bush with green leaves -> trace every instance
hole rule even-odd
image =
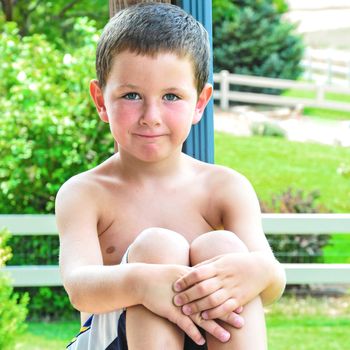
[[[60,185],[70,177],[97,165],[113,153],[113,141],[107,125],[99,120],[89,96],[89,80],[95,77],[94,68],[95,50],[98,34],[92,23],[83,18],[77,21],[74,34],[81,37],[82,46],[69,52],[61,52],[48,42],[43,34],[26,37],[20,37],[15,23],[5,23],[0,39],[0,60],[2,64],[2,77],[0,85],[0,213],[48,213],[53,212],[55,196]]]
[[[22,287],[16,288],[16,292],[22,294],[27,292],[30,296],[30,302],[28,305],[28,318],[35,321],[40,320],[76,319],[79,313],[72,307],[67,294],[63,287]],[[40,236],[12,236],[8,243],[14,248],[13,257],[8,263],[9,266],[14,265],[58,265],[59,243],[58,236],[54,235]]]
[[[278,125],[273,123],[267,122],[255,122],[257,123],[253,123],[251,127],[251,131],[253,135],[263,136],[272,137],[278,137],[285,138],[286,134],[285,130]]]
[[[12,349],[17,335],[24,331],[25,327],[25,323],[24,323],[27,313],[26,306],[28,302],[28,296],[26,293],[19,297],[18,293],[13,293],[13,289],[9,278],[4,272],[0,272],[0,349]],[[5,244],[9,238],[9,232],[2,230],[0,233],[0,268],[4,267],[7,260],[11,259],[11,249]]]
[[[98,34],[93,22],[84,18],[77,20],[72,36],[80,39],[80,47],[61,52],[43,35],[36,35],[21,37],[15,24],[10,22],[4,24],[0,39],[0,59],[2,63],[0,85],[0,214],[12,214],[53,213],[55,196],[59,188],[65,180],[100,163],[113,153],[113,141],[107,124],[100,121],[89,96],[89,80],[95,77],[94,68],[95,51]],[[16,253],[12,263],[21,265],[58,263],[58,237],[31,237],[27,239],[23,237],[13,237],[10,242]],[[32,297],[29,309],[31,317],[45,316],[52,318],[74,314],[63,288],[52,289],[42,288],[21,288],[19,292],[28,291]],[[52,254],[47,262],[47,252]]]
[[[322,249],[328,244],[330,235],[302,234],[298,234],[268,235],[268,239],[276,257],[280,262],[287,263],[319,263],[323,262],[323,253]],[[316,203],[319,196],[318,190],[306,194],[301,190],[293,190],[291,187],[281,194],[272,196],[272,203],[261,203],[262,212],[267,213],[329,213],[329,210],[322,205]]]
[[[304,51],[304,47],[301,37],[295,33],[295,26],[282,18],[282,13],[288,9],[284,0],[213,0],[213,31],[214,71],[228,70],[230,73],[288,79],[297,79],[303,71],[300,64]],[[260,88],[237,87],[232,89],[261,92],[268,90]],[[279,91],[268,89],[269,92],[277,93]]]

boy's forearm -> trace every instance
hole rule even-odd
[[[140,304],[142,300],[142,294],[143,289],[142,284],[143,279],[142,276],[147,273],[145,268],[147,264],[137,263],[128,264],[109,266],[93,265],[80,267],[74,270],[64,281],[64,285],[69,295],[72,305],[78,310],[82,312],[93,313],[104,313],[130,306]]]
[[[252,253],[257,256],[257,262],[262,266],[263,266],[266,274],[267,282],[266,288],[260,293],[261,298],[264,305],[270,304],[281,297],[285,288],[286,283],[286,279],[285,272],[281,264],[275,259],[273,255],[266,255],[265,253],[257,252]]]

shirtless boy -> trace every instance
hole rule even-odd
[[[266,341],[263,304],[272,302],[282,295],[285,284],[284,271],[274,257],[262,229],[258,200],[248,180],[234,170],[201,162],[182,153],[182,146],[193,124],[198,123],[212,94],[212,86],[207,83],[209,68],[208,36],[204,28],[180,8],[172,5],[147,3],[128,8],[118,13],[106,26],[98,44],[96,63],[98,79],[91,81],[90,92],[101,120],[109,124],[111,132],[118,145],[118,152],[98,166],[68,180],[59,191],[56,202],[56,214],[60,237],[60,266],[64,286],[74,307],[82,313],[83,331],[68,348],[89,350],[110,349],[212,349],[258,350],[267,348]]]

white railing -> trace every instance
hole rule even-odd
[[[335,85],[339,86],[350,87],[350,51],[343,51],[332,49],[316,49],[308,48],[305,53],[304,58],[301,63],[304,69],[304,78],[311,81],[323,82],[329,85]]]
[[[267,234],[322,234],[335,233],[346,234],[350,233],[350,214],[263,214],[262,219],[264,230]],[[331,284],[335,283],[350,284],[350,264],[309,264],[299,263],[297,264],[283,264],[286,271],[287,279],[287,284]],[[6,226],[13,235],[56,235],[58,234],[54,215],[0,215],[0,229]],[[58,266],[9,266],[2,269],[12,276],[14,286],[58,286],[62,285],[60,276]]]
[[[219,73],[214,73],[214,83],[220,83],[220,88],[214,90],[214,100],[219,100],[221,109],[225,110],[229,109],[230,102],[238,102],[258,104],[290,106],[303,106],[314,107],[346,111],[350,111],[350,88],[338,87],[321,84],[280,79],[241,75],[235,74],[231,74],[227,71],[222,71]],[[230,85],[239,85],[264,88],[281,89],[294,89],[306,91],[311,91],[315,93],[315,98],[301,98],[267,94],[263,93],[256,93],[236,91],[230,91]],[[326,92],[349,95],[349,103],[332,101],[326,99]]]

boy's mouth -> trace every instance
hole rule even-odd
[[[160,137],[165,135],[163,134],[135,134],[136,136],[146,138],[155,138]]]

